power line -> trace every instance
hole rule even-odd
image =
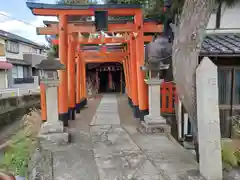
[[[36,27],[36,26],[30,23],[26,22],[22,20],[17,19],[7,15],[0,12],[0,15],[8,18],[14,20],[21,22],[27,25],[29,25],[35,27]]]

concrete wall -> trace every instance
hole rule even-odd
[[[9,124],[25,114],[28,110],[30,108],[35,107],[39,107],[40,105],[40,95],[38,94],[34,95],[30,95],[19,97],[11,97],[4,99],[0,99],[0,128],[7,124]]]
[[[221,15],[220,28],[239,28],[240,30],[240,21],[235,18],[238,18],[240,15],[240,2],[237,3],[237,4],[232,7],[226,7],[226,6],[224,3],[222,6],[222,11],[221,9],[222,14]],[[213,13],[211,16],[208,24],[207,29],[215,29],[216,21],[216,13]]]

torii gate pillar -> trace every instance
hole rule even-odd
[[[67,45],[68,41],[67,30],[67,16],[65,15],[59,15],[59,56],[61,64],[63,64],[66,68],[66,70],[59,71],[59,77],[60,81],[59,90],[59,98],[58,96],[59,102],[58,110],[59,114],[59,120],[63,121],[64,126],[68,126],[68,118],[69,120],[68,111],[68,80],[67,75],[68,77],[67,68]]]
[[[141,122],[142,121],[144,121],[144,115],[147,115],[148,113],[148,88],[144,80],[145,78],[145,72],[142,71],[140,67],[144,65],[144,43],[143,24],[143,16],[142,11],[140,8],[136,13],[134,17],[134,22],[137,28],[136,41],[136,48],[137,72],[137,79],[138,93],[139,109],[140,113],[139,113]]]

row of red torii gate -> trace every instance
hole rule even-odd
[[[86,79],[86,65],[93,63],[120,63],[122,66],[125,82],[126,93],[129,99],[129,103],[132,107],[134,116],[142,119],[148,112],[148,88],[145,82],[145,73],[140,68],[144,63],[144,44],[152,41],[153,35],[162,32],[163,26],[155,20],[149,19],[143,19],[143,13],[140,5],[87,5],[71,6],[51,4],[33,3],[28,2],[27,5],[31,10],[34,15],[43,16],[57,16],[59,21],[57,22],[44,21],[45,27],[38,27],[36,32],[40,35],[56,35],[56,39],[51,42],[58,45],[60,61],[67,69],[59,71],[59,76],[60,84],[58,90],[58,106],[59,120],[63,121],[66,127],[69,119],[75,119],[75,113],[80,113],[80,110],[87,104]],[[166,83],[161,86],[161,109],[163,113],[173,113],[174,109],[174,105],[175,89],[173,83]],[[41,98],[42,120],[46,120],[46,98],[44,85],[41,85]],[[127,16],[129,20],[108,20],[117,16]],[[87,17],[95,17],[95,21],[87,21]]]

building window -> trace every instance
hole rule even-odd
[[[15,78],[23,78],[24,77],[24,73],[23,66],[14,65],[12,69],[12,77]]]
[[[15,53],[19,53],[19,43],[14,42],[10,41],[7,41],[6,44],[6,51],[8,52]]]
[[[5,45],[1,43],[0,44],[0,56],[5,56]]]
[[[240,114],[240,68],[220,67],[218,69],[218,77],[219,97],[220,118],[220,121],[222,137],[230,137],[231,131],[231,122],[229,118],[230,117],[235,115]]]

